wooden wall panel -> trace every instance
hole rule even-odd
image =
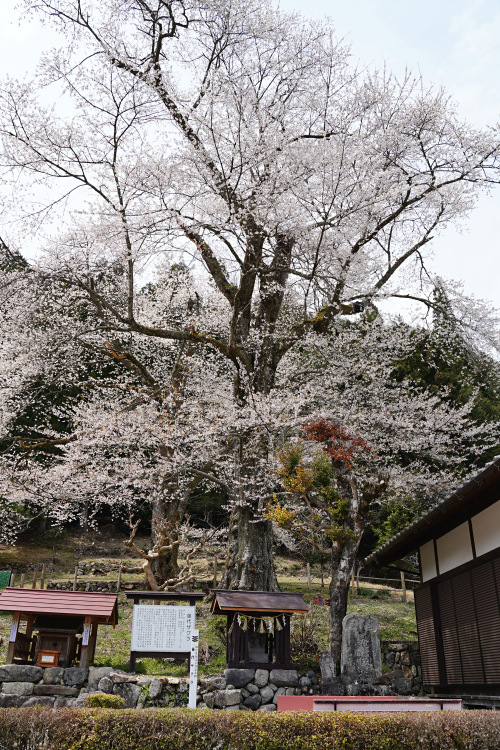
[[[500,557],[476,563],[454,575],[448,575],[423,585],[415,593],[415,600],[424,684],[431,686],[455,686],[466,685],[483,686],[500,685]]]
[[[435,625],[432,601],[432,594],[430,585],[424,585],[415,590],[415,601],[418,635],[421,657],[423,681],[425,685],[436,686],[440,684],[440,677]]]
[[[460,651],[460,657],[462,662],[463,684],[484,684],[485,678],[482,661],[482,651],[480,645],[476,611],[470,571],[466,571],[450,579],[452,583]]]
[[[445,680],[445,684],[452,685],[456,685],[463,684],[462,661],[461,663],[458,632],[452,584],[450,579],[438,583],[437,588],[437,598],[438,598],[442,640],[446,673]]]
[[[477,567],[471,571],[471,577],[475,600],[479,635],[482,650],[485,678],[486,684],[500,684],[500,611],[494,567],[491,561]]]

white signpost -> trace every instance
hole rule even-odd
[[[134,671],[136,657],[141,655],[148,656],[168,657],[170,654],[189,658],[190,673],[189,688],[189,708],[196,708],[198,661],[198,651],[199,631],[195,629],[195,606],[159,606],[134,604],[133,611],[131,645],[131,670]]]
[[[191,644],[190,667],[189,697],[188,708],[196,709],[197,691],[198,661],[199,630],[193,630],[191,634]]]

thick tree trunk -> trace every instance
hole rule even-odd
[[[180,570],[178,562],[178,547],[174,547],[173,550],[160,554],[156,559],[152,561],[151,565],[156,581],[160,585],[166,581],[174,578],[178,575]]]
[[[184,509],[177,500],[173,500],[167,501],[163,498],[159,498],[153,503],[153,508],[151,530],[151,539],[153,547],[160,535],[160,531],[164,528],[165,524],[171,525],[171,534],[174,539],[178,538],[175,530],[182,519],[184,515]],[[174,578],[178,575],[180,570],[178,562],[179,547],[176,544],[172,549],[162,553],[152,562],[151,566],[157,582],[159,585],[163,584],[166,580]],[[168,498],[168,491],[166,495]]]
[[[234,499],[229,528],[229,542],[223,586],[227,588],[257,591],[280,591],[274,568],[272,524],[261,515],[266,498],[266,477],[261,476],[262,469],[267,463],[269,447],[267,437],[259,428],[240,436],[236,447],[237,451],[236,457],[238,488],[238,497]]]
[[[220,585],[224,588],[229,588],[256,591],[280,591],[274,568],[273,551],[272,527],[270,522],[264,519],[256,520],[254,511],[249,505],[235,507],[231,515],[228,556],[226,563],[226,569]]]

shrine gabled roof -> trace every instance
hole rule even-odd
[[[237,590],[227,590],[213,589],[214,598],[212,606],[212,613],[217,614],[234,611],[239,612],[290,613],[306,613],[310,609],[299,594],[275,592],[261,592]]]
[[[43,614],[90,617],[96,622],[114,624],[118,621],[117,594],[108,593],[51,590],[7,587],[0,596],[0,612],[18,612],[24,614]]]
[[[365,565],[385,566],[392,563],[410,554],[423,544],[446,533],[499,500],[500,500],[500,456],[496,456],[492,461],[471,476],[450,495],[436,504],[427,512],[394,536],[363,560]]]

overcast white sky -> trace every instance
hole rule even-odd
[[[456,102],[460,113],[475,125],[494,125],[500,121],[500,0],[421,0],[412,4],[401,0],[317,0],[280,0],[280,7],[314,17],[330,16],[340,36],[351,43],[354,56],[368,65],[384,65],[400,74],[407,67],[422,74],[426,82],[444,85]],[[491,300],[495,307],[500,307],[500,246],[498,228],[500,217],[500,185],[490,197],[483,197],[461,231],[450,229],[434,241],[434,270],[445,277],[464,281],[466,289],[477,296]],[[7,74],[19,78],[33,70],[42,51],[58,42],[51,39],[48,28],[41,29],[33,22],[19,25],[14,0],[0,0],[0,78]]]

